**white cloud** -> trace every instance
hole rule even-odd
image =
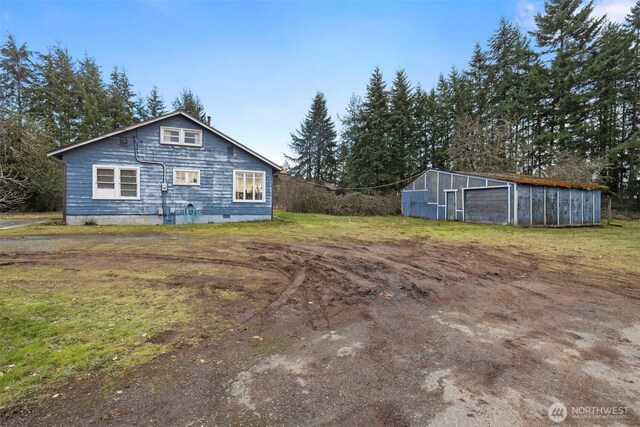
[[[594,3],[594,15],[602,16],[606,14],[611,21],[619,22],[623,22],[626,16],[630,11],[636,0],[601,0]]]
[[[534,17],[537,12],[543,9],[543,4],[539,2],[535,1],[525,0],[518,0],[516,7],[516,22],[525,30],[531,30],[535,28],[535,24]]]
[[[593,15],[598,16],[607,15],[608,19],[615,22],[624,22],[626,16],[630,11],[636,0],[595,0]],[[515,21],[525,30],[530,30],[535,29],[535,23],[534,18],[535,14],[544,10],[544,5],[543,1],[531,0],[519,0],[516,4],[516,10]]]

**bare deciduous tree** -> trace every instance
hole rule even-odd
[[[606,170],[609,166],[606,158],[602,157],[593,158],[588,160],[575,153],[569,152],[565,152],[558,155],[555,162],[545,170],[545,175],[550,178],[561,180],[576,182],[590,182],[598,180],[601,172]]]
[[[459,118],[457,123],[456,132],[447,151],[451,170],[474,172],[516,172],[516,161],[509,156],[508,140],[510,142],[511,126],[507,123],[498,124],[489,129],[482,125],[478,119],[466,115]]]
[[[18,190],[25,187],[25,181],[16,177],[16,175],[6,171],[2,164],[0,164],[0,212],[6,212],[14,210],[22,206],[25,200],[24,193]]]

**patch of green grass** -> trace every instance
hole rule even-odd
[[[237,291],[224,289],[219,289],[215,291],[215,295],[220,298],[224,300],[231,301],[235,301],[240,299],[244,296],[243,295],[242,293]]]
[[[0,219],[9,219],[13,220],[18,219],[30,219],[53,220],[62,220],[63,216],[62,212],[19,212],[17,213],[0,213]]]
[[[185,288],[145,287],[130,282],[112,283],[97,274],[93,281],[84,281],[80,284],[65,284],[61,279],[62,274],[69,275],[60,269],[45,267],[17,269],[3,268],[0,283],[0,383],[0,406],[13,403],[47,389],[53,388],[66,378],[74,377],[87,372],[101,372],[108,375],[121,373],[128,368],[141,364],[170,349],[170,344],[155,344],[148,341],[152,336],[163,331],[185,327],[193,322],[193,314],[188,301],[191,291]]]
[[[125,234],[133,236],[141,236],[151,234],[175,234],[205,236],[211,236],[229,234],[234,234],[246,236],[262,236],[266,234],[273,234],[283,227],[287,226],[286,221],[264,221],[228,223],[194,224],[162,225],[126,225],[92,226],[70,226],[55,224],[41,224],[0,231],[0,236],[46,234]]]

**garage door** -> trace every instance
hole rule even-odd
[[[508,199],[508,187],[503,188],[465,189],[464,194],[464,221],[467,222],[508,225],[509,212]]]

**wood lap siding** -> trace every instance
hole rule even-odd
[[[179,213],[187,202],[194,203],[202,215],[270,215],[272,202],[272,167],[237,147],[233,147],[233,157],[228,156],[229,143],[184,117],[174,116],[127,133],[83,146],[63,154],[66,165],[66,213],[70,215],[156,215],[162,206],[161,184],[162,180],[162,167],[158,165],[140,164],[135,159],[133,141],[135,134],[139,140],[139,157],[144,160],[164,162],[167,166],[166,177],[168,188],[166,195],[167,208]],[[92,164],[140,167],[140,200],[93,200]],[[265,171],[265,202],[233,203],[232,188],[234,169]],[[202,130],[203,147],[174,146],[160,144],[160,126]],[[200,170],[200,186],[173,186],[173,168]],[[128,144],[124,146],[120,144],[120,136],[128,137]]]

